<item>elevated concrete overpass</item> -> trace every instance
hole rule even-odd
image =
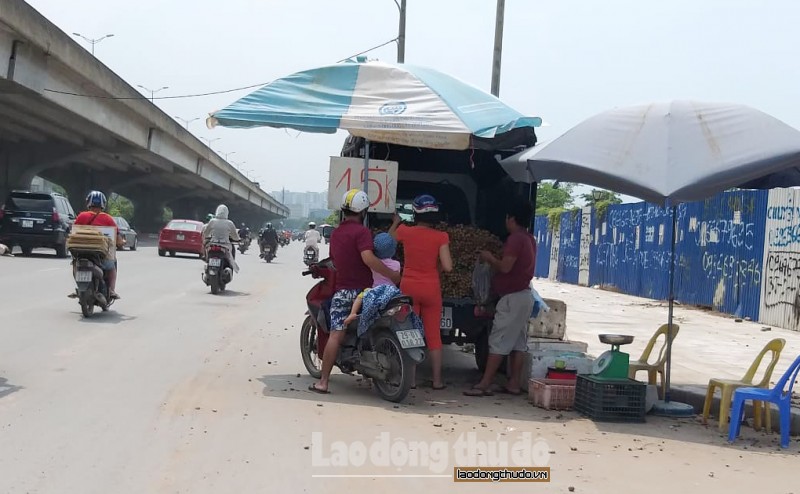
[[[230,206],[232,219],[253,224],[288,216],[289,210],[215,153],[23,0],[0,0],[0,187],[1,201],[10,189],[28,189],[34,176],[40,176],[65,188],[74,207],[79,208],[88,190],[95,189],[122,194],[131,199],[135,207],[135,223],[140,231],[156,231],[161,225],[161,211],[168,205],[178,217],[199,218],[223,201]]]

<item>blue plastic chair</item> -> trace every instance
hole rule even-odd
[[[769,403],[774,403],[779,407],[781,442],[781,447],[786,448],[789,444],[791,417],[791,404],[792,390],[800,368],[800,356],[798,356],[774,387],[770,389],[747,387],[737,388],[734,394],[733,407],[730,417],[729,436],[728,441],[732,443],[739,436],[744,410],[744,403],[748,400],[760,401],[765,404],[766,412],[769,413]]]

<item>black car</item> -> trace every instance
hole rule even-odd
[[[118,250],[122,250],[124,247],[128,247],[132,251],[137,251],[138,240],[136,231],[131,226],[123,217],[113,217],[119,230],[119,233],[125,241],[124,246],[118,246]]]
[[[43,193],[27,191],[13,191],[8,196],[0,209],[0,242],[12,248],[17,245],[21,248],[23,255],[30,255],[34,248],[50,248],[55,249],[57,257],[67,257],[66,239],[73,224],[76,216],[69,202],[63,195],[55,193]]]

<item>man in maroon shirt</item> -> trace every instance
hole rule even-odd
[[[310,391],[327,394],[330,374],[338,356],[339,349],[345,335],[345,319],[349,316],[354,302],[359,293],[373,285],[372,271],[378,272],[396,283],[400,283],[400,272],[394,271],[387,267],[373,254],[373,240],[370,230],[363,225],[369,205],[369,200],[365,192],[353,188],[344,195],[342,207],[343,221],[333,232],[330,241],[330,255],[336,270],[335,292],[331,304],[330,314],[331,318],[331,331],[323,353],[322,374],[319,382],[308,387]]]
[[[506,228],[510,234],[504,246],[502,259],[497,259],[491,252],[483,251],[480,255],[481,259],[491,265],[496,273],[492,282],[493,291],[500,297],[496,307],[493,326],[489,336],[489,353],[483,378],[471,389],[463,393],[468,396],[488,396],[493,394],[490,387],[504,357],[510,355],[511,371],[508,384],[499,391],[516,395],[521,394],[520,374],[524,360],[523,355],[527,350],[527,334],[528,324],[534,304],[531,292],[530,285],[535,270],[536,248],[535,238],[526,230],[532,219],[532,208],[526,200],[511,205],[506,216]]]

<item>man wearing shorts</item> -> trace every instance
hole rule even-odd
[[[483,379],[471,389],[463,393],[468,396],[488,396],[493,394],[490,387],[504,358],[510,355],[511,371],[507,385],[497,391],[516,395],[521,394],[520,374],[524,360],[523,356],[527,349],[527,329],[533,306],[530,284],[534,274],[536,254],[536,240],[526,231],[532,220],[532,210],[529,202],[519,202],[510,206],[506,215],[506,227],[510,235],[504,244],[503,259],[498,259],[488,251],[480,252],[481,259],[491,265],[496,274],[492,281],[492,289],[499,298],[497,305],[492,329],[489,336],[489,353]]]
[[[331,328],[330,334],[324,350],[320,381],[309,386],[309,390],[318,393],[327,394],[330,375],[337,358],[340,347],[345,335],[345,322],[358,295],[364,290],[373,286],[373,270],[395,283],[400,281],[400,272],[392,270],[373,254],[373,240],[370,230],[363,225],[369,205],[369,200],[365,192],[353,188],[343,196],[342,211],[343,219],[339,227],[332,232],[330,244],[330,255],[336,270],[335,292],[332,299],[330,312]]]

